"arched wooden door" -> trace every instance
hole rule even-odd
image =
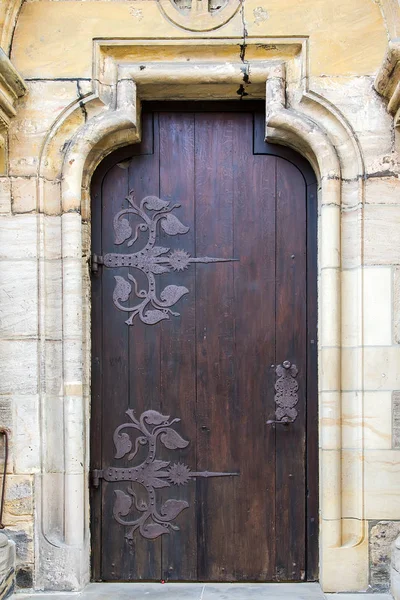
[[[317,574],[317,533],[316,250],[316,183],[308,164],[289,150],[272,147],[264,142],[264,116],[252,103],[238,102],[233,105],[149,105],[143,116],[143,143],[110,156],[97,170],[92,184],[92,360],[91,485],[93,576],[95,580],[272,581],[313,580]]]

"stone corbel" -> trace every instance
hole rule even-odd
[[[395,127],[400,125],[400,38],[389,42],[388,50],[374,82],[374,88],[379,94],[388,100],[387,110],[394,118]]]
[[[13,66],[10,60],[0,47],[0,174],[6,174],[6,168],[7,136],[10,121],[16,114],[16,110],[15,106],[18,99],[24,95],[26,91],[25,83]]]

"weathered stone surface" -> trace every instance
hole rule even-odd
[[[24,565],[26,566],[21,566],[17,568],[16,573],[16,584],[17,588],[22,589],[33,588],[33,571],[32,566]]]
[[[393,435],[393,448],[400,449],[400,391],[394,391],[392,397],[392,415],[393,423],[392,421]]]
[[[33,563],[34,559],[33,529],[32,521],[22,521],[17,524],[12,526],[7,526],[3,531],[8,537],[10,539],[15,542],[16,548],[16,557],[17,565],[22,564]]]
[[[7,479],[4,520],[9,526],[13,520],[15,524],[20,517],[25,517],[33,514],[33,496],[32,483],[31,479],[24,476],[16,475],[10,475]],[[25,518],[21,520],[26,520]]]
[[[13,456],[14,458],[14,450],[13,427],[14,423],[13,412],[13,402],[12,398],[6,397],[2,397],[0,400],[0,427],[6,428],[9,433],[8,456],[7,473],[13,473],[14,467]],[[6,439],[4,435],[0,435],[0,472],[3,472],[4,468],[5,447]]]
[[[400,206],[395,206],[369,205],[365,207],[365,262],[370,265],[379,264],[392,264],[396,265],[400,264]]]
[[[0,422],[1,426],[11,430],[13,422],[12,403],[12,398],[0,398]]]
[[[374,591],[388,591],[390,586],[390,570],[391,548],[394,541],[400,533],[400,522],[382,521],[371,526],[370,533],[370,585]]]
[[[54,120],[67,105],[79,96],[76,82],[62,81],[30,81],[28,93],[20,102],[17,117],[10,123],[9,138],[9,173],[13,176],[35,176],[39,165],[39,156],[42,144]],[[24,209],[24,199],[18,197],[17,208]],[[33,202],[32,198],[27,202],[27,206],[33,207]],[[30,191],[31,197],[34,192]]]
[[[366,203],[373,204],[400,204],[400,175],[392,175],[394,176],[382,177],[373,177],[368,179],[366,183]]]
[[[15,566],[15,545],[13,541],[9,540],[7,536],[3,533],[0,533],[0,598],[5,598],[10,596],[14,588]]]
[[[0,216],[0,259],[26,259],[37,258],[37,217],[34,215],[20,215],[13,217]]]
[[[27,337],[33,337],[37,336],[38,330],[38,302],[37,279],[37,264],[35,260],[15,261],[2,261],[0,272],[0,336],[19,339]]]
[[[17,177],[11,179],[11,188],[12,210],[13,213],[27,213],[35,211],[37,208],[37,182],[35,177]]]
[[[39,419],[39,397],[36,395],[13,396],[15,426],[13,432],[14,466],[16,473],[25,473],[23,474],[38,472],[40,468],[40,440],[38,434],[40,430]]]
[[[400,267],[393,268],[393,327],[394,341],[396,344],[400,344]]]
[[[17,394],[33,394],[37,393],[38,384],[37,371],[37,362],[38,358],[37,349],[37,342],[34,340],[6,340],[0,340],[0,365],[2,363],[3,375],[0,379],[0,394],[6,395]]]
[[[0,214],[9,214],[11,210],[11,180],[5,177],[0,177]]]

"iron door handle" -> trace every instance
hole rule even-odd
[[[275,419],[266,421],[267,424],[281,424],[287,426],[296,420],[298,413],[295,407],[298,402],[298,383],[296,379],[298,372],[296,365],[287,360],[280,364],[276,367],[275,396],[274,396],[276,408],[275,409]]]

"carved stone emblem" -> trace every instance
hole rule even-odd
[[[115,499],[112,517],[120,524],[126,526],[126,539],[132,539],[137,530],[145,539],[155,539],[180,528],[173,522],[181,512],[190,506],[186,500],[169,498],[157,507],[156,489],[187,485],[192,479],[201,478],[235,476],[239,473],[201,471],[196,473],[183,463],[156,459],[157,449],[159,447],[170,450],[184,449],[190,442],[182,438],[173,426],[181,420],[177,418],[173,419],[154,410],[146,410],[138,419],[131,408],[125,412],[131,420],[116,427],[113,438],[116,451],[115,458],[121,459],[126,457],[128,461],[132,461],[138,453],[141,447],[147,447],[147,455],[142,462],[129,468],[113,467],[92,471],[93,485],[97,488],[101,479],[110,482],[132,482],[126,490],[117,489],[114,491]],[[145,493],[141,498],[132,484],[139,484]]]
[[[218,28],[230,21],[238,11],[243,0],[221,0],[217,2],[214,0],[157,0],[161,11],[168,20],[182,28],[191,31],[210,31]]]

